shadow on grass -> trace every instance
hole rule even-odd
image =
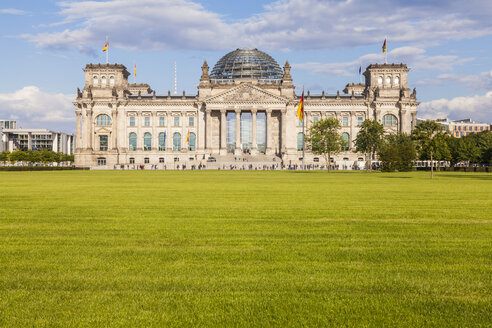
[[[492,180],[492,174],[488,173],[478,172],[480,173],[471,172],[467,172],[462,174],[457,174],[437,173],[436,175],[440,177],[459,178],[475,179],[480,180]]]

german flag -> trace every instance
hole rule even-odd
[[[382,48],[382,52],[385,53],[386,53],[386,38],[385,38]]]
[[[303,122],[303,118],[304,106],[303,101],[304,95],[304,91],[303,91],[299,105],[298,104],[297,115],[298,117],[300,122]]]
[[[104,52],[108,50],[109,42],[107,41],[102,51]]]
[[[187,138],[186,142],[189,143],[189,141],[190,133],[188,129]]]

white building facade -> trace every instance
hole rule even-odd
[[[294,165],[302,162],[302,127],[295,112],[301,96],[295,94],[289,63],[285,63],[283,69],[268,55],[256,49],[238,49],[224,56],[214,67],[210,75],[208,64],[204,62],[197,95],[158,95],[146,84],[128,84],[129,73],[125,66],[116,64],[102,65],[87,65],[85,69],[85,86],[78,94],[75,102],[77,123],[75,162],[78,167],[111,168],[129,165],[156,165],[172,167],[178,162],[187,166],[205,164],[209,167],[217,167],[240,158],[251,163]],[[407,81],[408,68],[403,64],[371,64],[364,73],[366,84],[347,84],[343,94],[329,95],[311,95],[308,91],[305,97],[305,132],[315,121],[330,117],[338,117],[342,126],[340,133],[348,142],[348,147],[333,160],[352,163],[363,160],[363,155],[354,152],[354,140],[364,119],[375,119],[382,123],[387,131],[410,133],[416,123],[417,104],[415,88],[411,94]],[[305,164],[327,164],[306,150]]]

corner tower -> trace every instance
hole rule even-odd
[[[128,76],[130,75],[125,66],[120,64],[88,64],[84,70],[85,74],[85,85],[83,91],[83,97],[105,98],[106,97],[110,98],[115,95],[115,91],[119,97],[123,97],[125,91],[129,89],[128,80]]]
[[[402,93],[407,98],[410,94],[410,89],[408,89],[408,81],[407,77],[410,69],[404,64],[370,64],[364,73],[366,84],[366,91],[373,92],[379,97],[392,98],[399,98]]]

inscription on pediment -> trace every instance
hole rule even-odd
[[[224,94],[213,97],[208,101],[219,102],[283,102],[284,100],[280,97],[275,96],[268,93],[264,91],[251,87],[241,87],[229,91]]]

